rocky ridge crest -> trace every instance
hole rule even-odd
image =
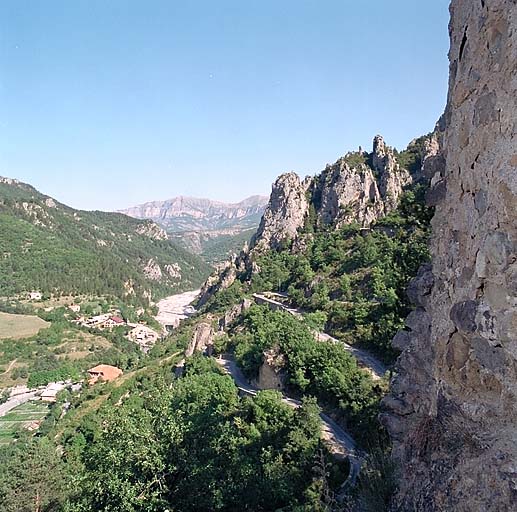
[[[213,275],[209,278],[202,289],[199,305],[206,303],[213,294],[232,285],[239,274],[258,272],[254,257],[270,249],[277,250],[294,242],[293,249],[304,247],[299,235],[309,227],[337,227],[354,222],[366,227],[397,207],[399,199],[405,188],[421,175],[413,177],[409,171],[400,165],[395,150],[387,145],[381,136],[375,136],[372,153],[361,151],[349,153],[314,177],[301,178],[294,172],[282,174],[273,184],[270,199],[256,233],[249,244],[238,255],[234,255]],[[424,152],[420,157],[421,161],[430,158],[436,150],[430,138]]]

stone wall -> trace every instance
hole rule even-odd
[[[384,402],[388,410],[383,419],[393,438],[395,456],[401,467],[400,491],[394,506],[395,510],[493,512],[517,510],[517,111],[517,0],[453,0],[451,7],[450,81],[448,103],[444,119],[444,154],[446,166],[433,177],[432,202],[438,207],[433,221],[432,268],[423,268],[410,288],[410,294],[417,307],[407,320],[408,330],[397,334],[394,345],[404,350],[398,362],[398,375],[393,382],[391,395]]]

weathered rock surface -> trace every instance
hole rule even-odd
[[[196,352],[210,352],[210,349],[213,345],[214,336],[214,332],[211,324],[204,322],[197,325],[190,342],[185,352],[185,357],[190,357]]]
[[[392,395],[384,401],[388,411],[383,417],[394,442],[394,454],[401,467],[400,491],[394,506],[396,510],[488,512],[517,511],[517,134],[517,2],[513,0],[452,0],[449,98],[444,120],[444,156],[430,156],[429,169],[434,170],[428,202],[436,206],[431,247],[434,268],[424,269],[410,286],[410,295],[417,308],[407,320],[408,331],[396,336],[395,345],[404,350],[398,362],[398,374],[392,384]]]
[[[227,331],[239,316],[244,312],[249,309],[252,305],[252,301],[248,299],[242,299],[241,303],[237,304],[227,311],[223,317],[219,321],[219,327],[220,331]]]
[[[197,305],[201,307],[206,304],[211,297],[216,293],[224,290],[228,288],[236,281],[238,269],[247,260],[247,251],[243,251],[239,256],[233,257],[229,260],[218,270],[211,275],[204,284],[201,289]]]
[[[283,390],[285,385],[285,369],[284,369],[286,362],[284,356],[277,347],[274,347],[264,352],[263,357],[263,362],[259,370],[259,374],[255,384],[258,389],[267,390]]]
[[[386,214],[397,207],[399,199],[404,189],[404,187],[411,183],[412,179],[411,175],[406,169],[402,169],[396,159],[393,149],[386,145],[382,136],[379,135],[374,138],[372,161],[373,159],[373,166],[379,177],[379,189],[380,195],[383,201],[383,209],[382,213]],[[373,220],[378,219],[377,215]]]
[[[138,234],[143,235],[155,240],[167,240],[168,236],[166,232],[159,226],[153,222],[149,221],[140,226],[136,231]]]
[[[287,241],[293,241],[308,220],[309,211],[312,206],[320,224],[338,227],[344,224],[355,222],[367,226],[396,207],[401,194],[406,186],[411,183],[412,178],[408,171],[401,168],[396,159],[393,149],[386,145],[382,136],[376,136],[374,140],[371,166],[365,162],[370,157],[365,153],[349,154],[328,166],[316,177],[302,180],[294,173],[288,173],[279,177],[273,186],[270,201],[257,232],[251,244],[251,249],[277,248]]]
[[[296,173],[287,173],[280,176],[273,185],[269,203],[263,216],[259,227],[251,242],[251,249],[279,248],[285,240],[293,240],[297,235],[299,230],[304,224],[309,208],[309,201],[307,194],[308,182],[301,180]]]
[[[321,224],[338,226],[355,221],[363,225],[368,225],[382,215],[384,207],[378,185],[372,169],[366,166],[355,168],[350,166],[344,157],[324,170],[317,181],[314,192],[315,202],[320,205],[317,209],[318,219]]]
[[[143,269],[144,274],[147,279],[155,281],[160,281],[163,276],[161,268],[158,264],[154,259],[150,259],[145,265]]]
[[[407,170],[401,168],[395,157],[393,149],[386,145],[382,137],[378,135],[374,140],[371,166],[365,164],[351,164],[349,155],[340,159],[334,164],[326,168],[313,182],[313,203],[316,209],[320,223],[324,225],[332,225],[336,227],[354,222],[367,226],[395,208],[404,189],[412,180],[411,176]]]

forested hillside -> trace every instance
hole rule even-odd
[[[0,179],[0,230],[2,234],[0,241],[0,296],[13,296],[36,289],[44,293],[110,295],[130,300],[145,301],[150,297],[157,298],[179,291],[196,288],[206,276],[210,268],[197,257],[170,242],[161,228],[149,221],[139,221],[120,214],[78,211],[61,204],[37,191],[29,185],[4,178]]]
[[[320,439],[319,409],[314,400],[306,399],[297,411],[283,403],[279,393],[267,390],[254,397],[241,397],[230,377],[223,375],[215,363],[198,355],[189,361],[184,377],[175,380],[169,367],[176,360],[167,358],[168,364],[151,366],[143,372],[136,372],[122,383],[87,389],[79,396],[62,395],[40,429],[42,436],[31,440],[29,435],[23,436],[13,445],[0,449],[0,500],[3,512],[21,512],[33,510],[34,499],[39,499],[42,510],[144,512],[169,510],[178,512],[219,511],[305,511],[327,510],[326,505],[332,503],[331,490],[337,490],[347,472],[347,461],[334,461]],[[65,400],[71,400],[71,407],[63,419],[60,415]]]

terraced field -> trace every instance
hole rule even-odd
[[[17,407],[5,416],[0,418],[0,446],[8,444],[14,440],[17,434],[24,429],[34,431],[48,414],[50,409],[47,403],[35,402],[28,402]]]

